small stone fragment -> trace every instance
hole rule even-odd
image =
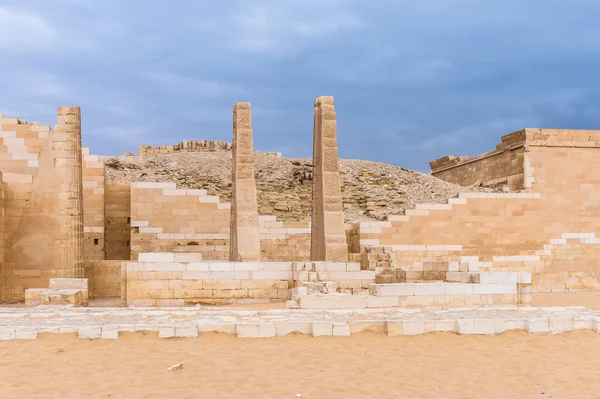
[[[166,369],[169,371],[174,371],[183,369],[183,363],[178,363]]]

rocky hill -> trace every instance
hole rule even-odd
[[[339,160],[339,166],[341,174],[343,203],[345,208],[346,220],[384,220],[387,214],[403,214],[406,209],[413,209],[417,203],[444,203],[460,191],[470,190],[421,173],[382,163],[357,160]],[[218,195],[225,201],[229,201],[231,196],[231,151],[215,151],[211,152],[184,152],[145,156],[123,156],[101,157],[106,165],[108,178],[131,181],[176,181],[179,187],[207,189],[210,195]],[[259,213],[274,215],[283,220],[306,220],[311,213],[312,174],[311,159],[286,158],[257,152],[255,156],[255,174],[258,193]]]

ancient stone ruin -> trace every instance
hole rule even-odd
[[[0,149],[1,193],[0,296],[3,303],[24,303],[27,307],[62,306],[81,307],[102,299],[114,306],[132,306],[132,317],[142,317],[143,308],[280,302],[309,320],[300,327],[284,327],[272,321],[226,323],[214,321],[181,328],[179,336],[194,336],[203,331],[232,331],[241,336],[271,336],[296,331],[318,335],[343,335],[376,327],[353,327],[346,318],[318,322],[315,310],[358,309],[373,310],[389,335],[420,333],[432,330],[495,333],[494,322],[429,325],[425,321],[403,318],[389,319],[381,310],[414,308],[436,312],[456,308],[527,307],[536,292],[558,292],[600,289],[598,258],[600,254],[600,130],[524,129],[504,136],[495,150],[476,157],[445,157],[431,162],[432,176],[464,186],[501,185],[501,192],[475,192],[467,190],[444,204],[421,204],[401,215],[389,215],[386,221],[345,221],[338,163],[338,131],[333,97],[318,97],[314,104],[311,222],[280,220],[275,216],[258,213],[251,103],[235,103],[233,110],[233,145],[220,142],[184,142],[171,147],[140,146],[140,156],[191,151],[232,151],[232,194],[230,203],[204,189],[182,188],[174,182],[125,182],[107,178],[105,162],[81,146],[81,113],[78,107],[59,107],[55,128],[0,115]],[[111,325],[105,328],[84,326],[78,330],[81,336],[112,337],[130,327]],[[41,330],[28,330],[22,325],[0,326],[0,340],[35,334]],[[539,317],[501,328],[526,328],[532,331],[546,331],[536,323]],[[167,336],[178,335],[176,327],[166,327],[157,322],[148,328]]]

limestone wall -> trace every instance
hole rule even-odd
[[[131,259],[135,260],[139,252],[188,252],[201,253],[204,260],[229,260],[230,203],[221,203],[219,197],[207,195],[206,190],[176,189],[176,183],[134,183],[131,189],[132,208]],[[288,222],[278,221],[275,216],[259,216],[259,233],[261,244],[261,260],[266,261],[289,261],[307,260],[310,255],[310,225],[306,222]]]
[[[487,185],[506,182],[511,190],[517,190],[523,188],[524,171],[523,162],[525,135],[525,129],[502,137],[502,141],[495,150],[475,157],[463,157],[447,156],[430,162],[431,174],[440,179],[465,186],[470,186],[477,183]]]
[[[392,216],[388,222],[359,223],[359,248],[362,252],[367,246],[385,246],[392,254],[391,261],[396,267],[416,268],[422,262],[440,260],[459,260],[465,257],[476,257],[482,263],[493,262],[493,267],[503,267],[502,262],[510,259],[509,267],[523,268],[513,261],[543,262],[544,268],[538,263],[526,265],[534,271],[538,271],[534,276],[534,287],[539,290],[569,290],[578,287],[596,287],[595,255],[592,247],[576,248],[545,255],[553,258],[539,260],[540,253],[555,240],[562,240],[564,235],[585,234],[598,238],[600,219],[600,131],[580,131],[545,129],[524,129],[525,144],[523,148],[523,186],[525,192],[497,194],[483,193],[463,193],[446,204],[424,204],[406,212],[406,216]],[[571,278],[580,279],[582,283],[569,283]]]
[[[122,280],[121,275],[121,261],[111,260],[86,260],[84,265],[85,267],[85,276],[88,280],[88,286],[90,298],[120,297]]]
[[[206,190],[188,189],[176,189],[176,183],[132,183],[131,192],[131,259],[137,259],[137,254],[141,252],[198,252],[207,260],[229,260],[229,251],[228,247],[229,235],[230,203],[220,203],[218,196],[208,196]]]
[[[310,259],[310,222],[302,222],[280,221],[274,216],[266,216],[259,216],[262,261],[305,261]]]
[[[83,262],[82,251],[78,247],[80,242],[79,231],[83,234],[83,225],[78,223],[83,213],[79,203],[81,196],[78,192],[81,183],[80,156],[72,152],[80,150],[80,116],[78,107],[64,107],[59,110],[55,132],[51,133],[50,126],[0,116],[0,168],[4,185],[4,260],[3,277],[4,281],[3,302],[22,302],[25,288],[48,287],[50,277],[63,277],[77,272],[80,257]]]
[[[104,229],[105,235],[105,251],[107,260],[130,260],[131,212],[131,186],[129,182],[112,180],[106,180],[105,185],[105,201],[104,205],[105,221]]]
[[[240,300],[268,300],[283,301],[290,298],[290,284],[293,275],[291,263],[281,262],[272,263],[256,262],[201,262],[201,254],[185,253],[154,253],[150,254],[140,254],[139,262],[124,262],[126,273],[126,304],[138,306],[181,306],[198,303],[211,304],[230,304]]]
[[[104,164],[97,155],[89,155],[89,148],[82,148],[83,160],[83,195],[84,217],[84,255],[86,260],[100,260],[105,259],[105,208],[104,183],[105,179]]]

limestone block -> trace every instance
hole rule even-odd
[[[115,325],[102,325],[101,328],[101,338],[104,339],[118,339],[119,335],[118,336],[119,330],[119,326]]]
[[[181,263],[200,262],[202,261],[202,254],[200,253],[175,253],[174,256],[174,262]]]
[[[474,290],[474,294],[484,295],[487,294],[518,294],[517,285],[512,283],[506,284],[473,284]]]
[[[138,253],[138,262],[153,263],[175,263],[175,253],[169,253],[153,252],[151,253]]]
[[[90,326],[80,326],[78,329],[78,338],[92,339],[96,339],[101,338],[102,332],[102,326],[100,325],[94,325]]]
[[[239,323],[236,330],[237,332],[237,337],[242,338],[265,338],[274,337],[276,333],[275,326],[273,323]]]
[[[157,299],[157,306],[162,307],[184,307],[185,305],[185,299]]]
[[[504,327],[505,331],[516,330],[527,330],[527,321],[524,319],[508,319],[504,320]]]
[[[39,329],[39,327],[33,326],[17,326],[16,328],[15,335],[15,339],[20,340],[25,340],[36,339],[38,335]]]
[[[11,340],[15,339],[16,335],[16,327],[12,326],[0,326],[0,341],[5,340]]]
[[[505,272],[480,272],[480,284],[504,284],[511,283],[511,273]]]
[[[348,323],[350,327],[351,334],[355,334],[363,332],[384,333],[385,329],[386,321],[351,321],[351,319]]]
[[[425,320],[403,320],[402,323],[402,335],[420,335],[425,334]]]
[[[175,327],[173,326],[160,326],[158,332],[159,332],[158,336],[162,339],[173,338],[175,337]]]
[[[332,325],[332,335],[335,336],[350,336],[351,334],[351,330],[350,326],[348,322],[333,322]]]
[[[198,336],[198,329],[196,325],[194,324],[176,324],[175,327],[175,336],[177,337],[194,338]]]
[[[25,292],[25,307],[29,308],[32,307],[38,306],[40,303],[40,294],[44,292],[48,289],[44,289],[32,288],[30,289],[26,289]]]
[[[445,288],[446,295],[473,295],[474,293],[474,289],[473,284],[453,283],[446,283]]]
[[[414,284],[414,291],[415,289],[414,295],[418,296],[421,295],[444,295],[445,291],[446,283],[418,283]]]
[[[533,334],[544,333],[549,333],[550,331],[549,326],[549,322],[548,318],[531,318],[527,320],[527,330],[528,332]]]
[[[458,334],[464,335],[481,334],[495,334],[495,328],[494,319],[458,319],[457,322],[457,330]]]
[[[367,295],[358,295],[336,294],[328,294],[333,295],[334,299],[334,309],[363,309],[367,307]]]
[[[311,323],[312,331],[312,335],[313,337],[324,336],[332,336],[333,334],[333,323],[330,321],[315,321]]]
[[[404,335],[403,330],[403,322],[401,321],[388,321],[386,322],[385,323],[385,333],[389,336],[400,336]]]
[[[222,323],[203,323],[199,321],[197,327],[198,333],[204,333],[208,332],[232,334],[236,334],[236,324],[234,323],[220,322]]]
[[[312,334],[312,325],[310,321],[304,321],[302,322],[279,322],[275,323],[275,336],[284,336],[293,333],[298,333],[308,335]]]
[[[369,291],[371,295],[383,297],[396,296],[406,296],[415,295],[415,284],[411,283],[401,283],[397,284],[370,285]]]
[[[571,317],[562,317],[564,318],[556,317],[550,317],[548,320],[548,326],[549,332],[554,334],[559,333],[563,333],[571,331],[574,329],[574,319]]]
[[[386,297],[367,295],[367,308],[383,308],[398,307],[399,304],[398,297],[394,296],[395,297]]]
[[[233,270],[238,271],[257,271],[261,270],[261,269],[258,262],[233,262]]]
[[[73,289],[88,290],[88,279],[80,278],[51,278],[49,281],[50,289]]]
[[[455,319],[443,319],[441,320],[434,320],[433,323],[433,331],[446,332],[457,332],[458,328],[457,324]]]

